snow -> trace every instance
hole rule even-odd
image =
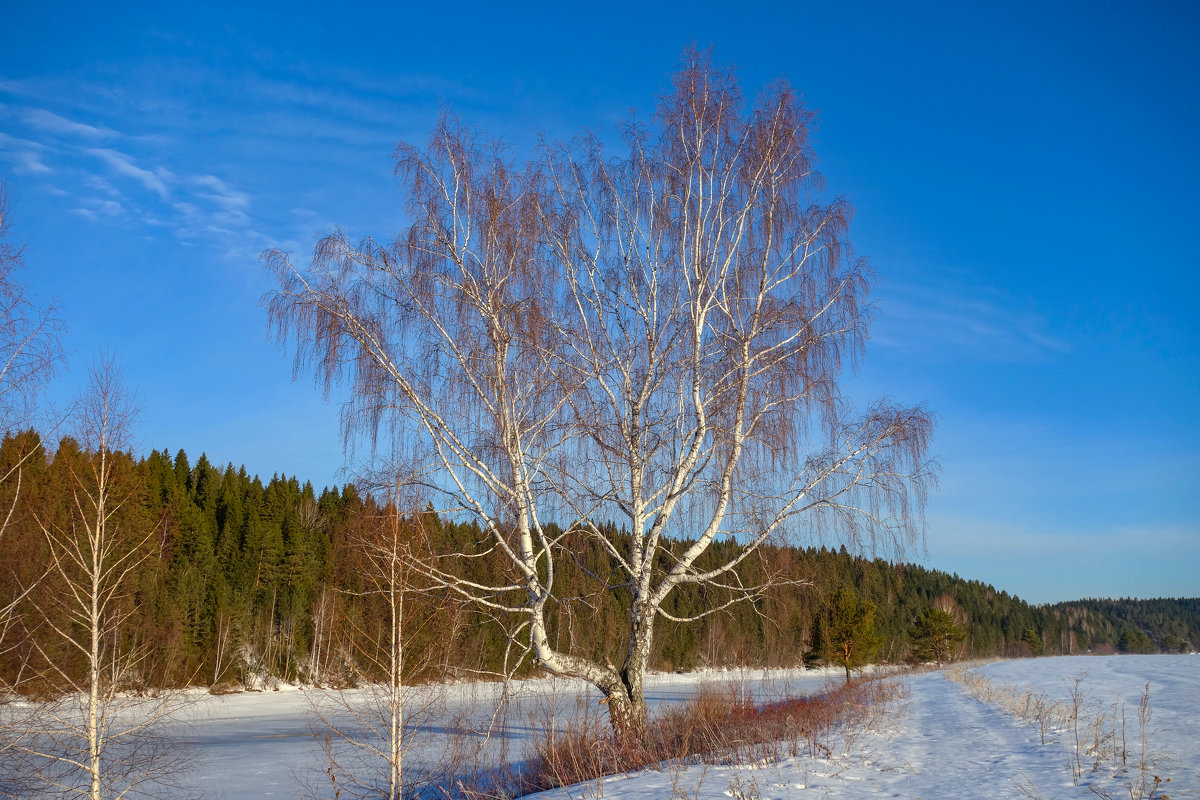
[[[1095,797],[1085,789],[1072,794],[1060,790],[1074,788],[1057,752],[1046,752],[1030,746],[1028,733],[965,695],[942,672],[907,676],[909,696],[884,729],[833,743],[831,758],[790,758],[774,764],[732,766],[692,765],[685,768],[643,773],[616,783],[607,781],[602,796],[622,800],[680,797],[721,800],[731,797],[745,799],[829,797],[846,798],[1021,798],[1014,782],[1027,776],[1049,797]],[[569,793],[547,792],[536,797],[568,797]]]
[[[944,670],[901,675],[908,695],[872,730],[830,740],[830,758],[789,758],[775,763],[735,766],[694,764],[670,766],[545,793],[540,798],[680,799],[858,798],[1096,798],[1093,787],[1114,797],[1130,797],[1110,764],[1073,782],[1068,731],[1056,730],[1043,745],[1037,727],[976,699]],[[1138,696],[1148,681],[1153,712],[1149,740],[1150,751],[1162,757],[1154,772],[1172,780],[1160,789],[1174,799],[1200,798],[1200,657],[1163,655],[1045,658],[987,663],[973,668],[991,682],[1042,693],[1064,702],[1078,676],[1092,708],[1109,718],[1124,703],[1129,746],[1133,744]],[[192,745],[198,761],[190,784],[211,797],[297,797],[298,778],[322,778],[326,762],[309,731],[314,706],[330,709],[331,694],[284,688],[279,691],[199,698],[187,707],[177,733]],[[537,726],[550,717],[561,719],[587,706],[594,714],[597,697],[584,685],[564,681],[519,681],[486,745],[489,757],[515,762]],[[714,672],[650,677],[647,693],[652,706],[682,701],[704,684],[734,685],[764,701],[785,692],[800,694],[820,690],[837,672],[803,671]],[[499,685],[474,683],[414,690],[409,700],[414,709],[427,701],[453,721],[429,719],[411,756],[415,762],[444,747],[452,733],[483,727],[499,700]],[[366,691],[348,694],[351,708],[368,700]]]
[[[349,713],[339,706],[342,699],[353,709],[369,708],[372,697],[367,689],[339,693],[285,686],[273,691],[195,697],[183,709],[177,735],[192,749],[197,761],[191,783],[208,798],[279,797],[295,798],[301,781],[320,782],[328,762],[313,736],[318,710],[344,723]],[[578,681],[541,679],[514,682],[486,745],[487,756],[510,763],[522,757],[523,746],[532,738],[531,720],[544,721],[549,715],[559,720],[578,714],[583,704],[591,704],[593,713],[599,697],[590,686]],[[452,731],[485,730],[502,696],[500,683],[464,683],[441,687],[406,688],[406,714],[427,706],[437,710],[439,719],[429,719],[415,737],[418,741],[410,760],[417,762],[443,747]],[[737,686],[763,701],[789,694],[805,694],[817,691],[840,672],[836,670],[715,670],[685,674],[654,674],[647,677],[646,696],[651,708],[685,700],[704,685]]]

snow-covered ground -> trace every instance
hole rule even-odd
[[[1069,769],[1071,736],[1064,730],[1051,730],[1044,745],[1038,728],[974,697],[943,671],[903,676],[908,694],[876,730],[831,742],[831,758],[794,758],[775,763],[734,767],[696,764],[609,778],[593,784],[545,793],[544,797],[643,799],[650,798],[846,798],[1096,798],[1091,786],[1117,797],[1130,797],[1125,786],[1133,772],[1114,778],[1112,763],[1084,775],[1077,786]],[[1090,706],[1112,723],[1112,712],[1125,704],[1127,748],[1134,747],[1138,696],[1148,681],[1153,712],[1148,741],[1150,752],[1160,757],[1154,772],[1172,780],[1159,790],[1173,798],[1200,798],[1200,656],[1121,656],[1048,658],[989,663],[975,669],[990,681],[1040,693],[1064,702],[1079,675]],[[188,708],[177,732],[193,745],[198,760],[191,782],[207,796],[233,798],[297,797],[297,778],[321,779],[326,763],[309,731],[314,704],[331,710],[326,693],[283,691],[202,698]],[[521,682],[487,740],[487,756],[515,762],[538,725],[594,706],[596,698],[578,684],[546,680]],[[834,676],[830,672],[712,673],[654,676],[647,692],[653,706],[684,700],[704,684],[734,684],[763,701],[780,694],[814,692]],[[486,723],[495,708],[499,689],[496,685],[469,684],[444,688],[436,699],[439,720],[430,719],[414,761],[447,746],[455,734],[468,739]],[[413,696],[413,707],[431,696],[426,688]],[[366,698],[352,694],[351,706]]]
[[[328,761],[313,733],[323,729],[317,713],[325,714],[335,723],[357,727],[351,711],[341,707],[343,698],[352,711],[372,707],[372,697],[365,689],[341,693],[283,687],[277,691],[194,697],[182,711],[176,734],[192,749],[196,763],[190,782],[208,798],[296,797],[299,784],[305,781],[320,787]],[[413,737],[417,742],[409,760],[416,764],[456,742],[460,746],[480,746],[485,762],[518,762],[536,730],[550,718],[561,720],[584,713],[607,714],[597,704],[600,696],[589,686],[578,681],[540,679],[514,682],[502,704],[500,684],[468,683],[443,687],[417,687],[406,690],[405,713],[425,723]],[[836,670],[734,670],[648,676],[646,697],[652,709],[687,699],[703,686],[734,686],[764,702],[776,697],[814,693],[841,674]]]

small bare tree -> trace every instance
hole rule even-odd
[[[24,263],[22,248],[12,241],[12,214],[6,185],[0,181],[0,428],[9,432],[31,425],[35,417],[34,406],[40,391],[56,372],[62,356],[59,339],[60,325],[53,307],[39,307],[31,301],[17,276]],[[22,448],[13,462],[0,470],[0,483],[12,488],[10,501],[0,510],[0,568],[4,568],[6,546],[5,537],[23,495],[25,465],[40,448],[40,438],[29,437],[24,439],[30,446]],[[12,592],[0,594],[0,654],[6,653],[6,643],[11,645],[16,610],[32,587],[32,583],[7,575]],[[16,689],[0,682],[0,695]]]
[[[455,618],[453,614],[430,615],[431,588],[421,575],[413,572],[412,550],[422,542],[422,514],[403,515],[399,490],[383,508],[368,505],[368,515],[351,527],[348,543],[356,579],[344,592],[357,602],[357,613],[342,615],[345,638],[350,642],[356,672],[353,689],[312,694],[313,706],[318,724],[313,728],[325,752],[329,776],[341,796],[395,800],[417,795],[442,775],[436,758],[429,759],[429,747],[416,774],[405,775],[406,759],[415,747],[429,744],[432,717],[440,712],[442,699],[436,687],[427,686],[413,697],[407,690],[415,676],[434,677],[445,669],[455,632],[451,627],[431,634],[430,627]],[[424,598],[424,613],[412,613],[413,602]]]
[[[32,302],[18,276],[23,266],[23,249],[13,241],[11,207],[6,185],[0,181],[0,426],[8,435],[36,425],[36,404],[41,390],[56,372],[62,357],[59,337],[61,326],[52,306],[42,307]],[[18,613],[46,573],[42,568],[22,574],[10,530],[27,495],[26,473],[30,460],[41,453],[41,437],[22,433],[11,440],[16,446],[0,471],[0,483],[6,499],[0,509],[0,659],[12,654],[24,639],[25,622]],[[18,705],[8,702],[24,689],[24,680],[30,673],[18,662],[12,670],[0,670],[0,773],[13,771],[7,767],[14,747],[23,739],[27,714]],[[14,776],[0,777],[0,795],[22,791]]]
[[[640,733],[647,717],[643,688],[656,619],[674,619],[663,603],[679,586],[700,584],[720,599],[687,620],[763,595],[772,580],[746,584],[739,567],[773,537],[835,531],[855,547],[914,543],[931,471],[926,455],[932,422],[925,410],[882,403],[852,415],[839,385],[867,336],[869,271],[844,242],[851,209],[843,199],[823,200],[809,140],[812,116],[782,82],[745,108],[733,74],[692,51],[649,125],[631,122],[623,132],[628,155],[614,159],[593,136],[565,145],[543,145],[528,167],[515,168],[499,144],[485,143],[451,116],[438,123],[427,148],[397,147],[397,172],[406,188],[412,225],[390,245],[334,233],[319,242],[309,270],[301,271],[279,250],[263,254],[280,287],[269,298],[269,314],[281,340],[295,339],[297,372],[313,368],[326,389],[345,377],[353,389],[343,417],[349,431],[391,432],[420,456],[409,478],[444,499],[440,510],[477,521],[485,537],[462,551],[413,560],[415,569],[478,606],[512,614],[535,663],[551,674],[584,677],[603,692],[617,733]],[[613,568],[593,575],[598,590],[628,597],[621,664],[551,644],[549,615],[561,607],[555,579],[573,558],[552,520],[600,541]],[[487,586],[465,578],[467,561],[495,551],[510,566],[508,583]],[[733,555],[712,560],[717,541],[734,541]],[[605,522],[621,519],[625,534]]]
[[[61,325],[54,308],[38,306],[31,300],[19,278],[19,272],[23,265],[23,249],[12,241],[12,225],[11,206],[5,184],[0,181],[0,427],[11,431],[16,426],[29,425],[34,415],[34,405],[41,389],[57,370],[62,358],[59,336]]]
[[[131,642],[125,624],[134,610],[132,594],[139,569],[151,553],[156,527],[138,516],[137,503],[130,502],[129,459],[122,454],[134,412],[130,397],[121,389],[119,373],[110,361],[92,368],[91,387],[78,404],[78,448],[68,443],[54,456],[68,483],[68,508],[43,510],[38,519],[50,559],[47,591],[39,596],[41,623],[54,635],[32,640],[42,663],[41,681],[58,692],[56,698],[36,705],[14,746],[19,768],[38,790],[48,794],[104,800],[155,796],[166,787],[172,797],[180,796],[177,783],[183,753],[160,730],[179,698],[170,692],[151,697],[130,697],[125,691],[140,684],[144,650]]]

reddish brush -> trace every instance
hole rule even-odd
[[[546,726],[534,742],[524,767],[502,791],[495,788],[477,797],[508,798],[598,779],[611,775],[687,761],[724,764],[805,755],[824,757],[831,755],[828,740],[834,730],[867,727],[900,692],[898,683],[872,680],[839,686],[817,695],[787,698],[764,704],[755,704],[753,697],[734,686],[702,689],[690,702],[665,709],[649,724],[644,737],[614,738],[606,722],[589,714],[564,729]]]

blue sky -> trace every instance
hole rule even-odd
[[[814,4],[663,4],[258,5],[254,9],[178,4],[13,4],[0,31],[0,172],[7,180],[32,292],[56,303],[66,325],[70,368],[50,393],[59,402],[75,393],[96,354],[115,353],[140,398],[139,446],[177,450],[326,484],[345,479],[337,412],[305,378],[293,383],[288,359],[269,339],[259,299],[271,287],[256,254],[274,244],[304,256],[317,236],[338,225],[355,234],[391,235],[405,223],[389,156],[398,140],[421,142],[443,105],[521,149],[589,129],[607,137],[633,108],[646,117],[688,44],[713,45],[717,60],[736,65],[746,92],[785,76],[821,116],[816,146],[828,187],[856,205],[853,243],[876,267],[878,316],[863,368],[850,380],[854,396],[926,403],[938,414],[942,486],[928,506],[928,565],[985,581],[1039,603],[1089,596],[1194,596],[1200,593],[1200,347],[1197,332],[1200,202],[1200,11],[1183,3]]]

